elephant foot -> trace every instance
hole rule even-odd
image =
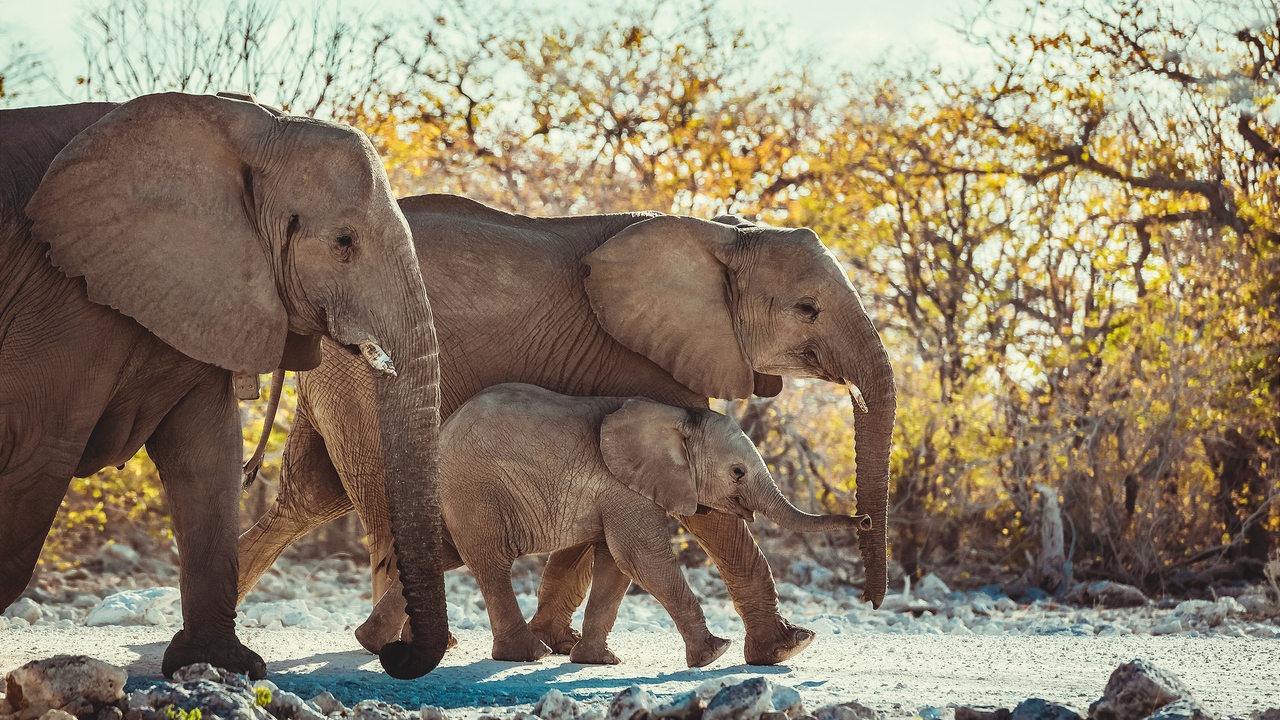
[[[590,642],[584,640],[575,645],[569,654],[570,662],[585,664],[616,665],[621,663],[620,658],[610,650],[605,642]]]
[[[493,659],[498,660],[521,662],[537,661],[551,653],[550,648],[530,632],[526,632],[513,638],[500,639],[495,636],[491,655]]]
[[[723,655],[731,643],[729,640],[709,634],[705,640],[695,643],[686,643],[686,659],[689,667],[703,667],[710,664]]]
[[[551,649],[552,654],[565,655],[571,654],[573,650],[581,640],[581,634],[569,625],[565,624],[558,627],[554,627],[546,623],[539,623],[536,618],[530,625],[530,629],[538,639]]]
[[[360,645],[370,652],[376,654],[387,644],[399,639],[405,639],[401,636],[408,632],[408,624],[403,617],[392,619],[380,617],[376,611],[370,617],[355,630],[354,634]]]
[[[194,638],[190,632],[185,628],[176,634],[164,653],[161,670],[164,677],[172,677],[173,673],[187,665],[203,662],[234,673],[244,674],[255,680],[266,678],[265,662],[259,655],[245,646],[232,633],[212,640]]]
[[[779,616],[775,616],[776,621],[767,632],[761,632],[756,628],[748,628],[744,652],[745,662],[750,665],[774,665],[791,658],[806,648],[814,640],[815,632],[792,624]]]
[[[413,634],[410,623],[406,619],[401,621],[402,625],[398,628],[398,636],[394,630],[388,630],[388,625],[375,619],[376,615],[372,616],[356,629],[355,635],[359,643],[368,651],[378,655],[384,645],[397,639],[409,644],[413,644]],[[458,639],[449,631],[446,648],[450,649],[458,646]]]

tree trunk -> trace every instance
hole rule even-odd
[[[1245,521],[1259,511],[1268,499],[1267,479],[1259,472],[1258,456],[1262,451],[1263,438],[1247,437],[1234,428],[1227,431],[1222,439],[1204,441],[1206,452],[1218,477],[1218,488],[1215,497],[1217,512],[1225,533],[1234,541],[1243,535],[1243,540],[1228,550],[1227,557],[1239,565],[1245,576],[1252,579],[1261,579],[1263,567],[1267,561],[1272,539],[1266,528],[1266,512],[1246,526]]]

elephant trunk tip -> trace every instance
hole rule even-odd
[[[861,600],[869,602],[872,604],[873,609],[877,609],[881,606],[883,599],[884,592],[882,591],[874,593],[868,588],[866,588],[861,596]]]
[[[869,514],[865,514],[852,516],[852,517],[855,522],[855,527],[859,532],[871,530],[873,526],[873,522]]]
[[[427,674],[437,667],[444,655],[445,647],[424,647],[398,640],[383,646],[379,654],[380,661],[385,671],[394,678],[402,680],[412,680]]]

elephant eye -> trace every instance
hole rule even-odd
[[[336,237],[333,247],[333,251],[336,258],[339,262],[346,263],[351,261],[355,253],[355,241],[353,235],[348,232],[344,232]]]
[[[820,310],[811,300],[805,299],[796,303],[794,307],[806,322],[814,322],[820,314]]]
[[[732,473],[735,479],[736,480],[740,480],[745,477],[746,473],[745,467],[741,465],[735,465],[732,469]]]

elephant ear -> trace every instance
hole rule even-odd
[[[687,422],[687,412],[683,409],[637,398],[628,400],[621,408],[605,417],[600,428],[600,450],[607,468],[620,481],[634,491],[651,499],[669,513],[684,515],[694,514],[697,508],[697,496],[694,476],[685,445]]]
[[[685,386],[705,396],[730,399],[750,397],[754,388],[753,371],[737,337],[731,304],[730,268],[722,259],[732,252],[738,238],[734,227],[688,217],[661,216],[633,224],[609,239],[583,259],[590,271],[584,282],[589,301],[602,327],[626,347],[651,359]]]
[[[258,235],[256,220],[260,163],[254,156],[277,131],[277,119],[255,104],[226,98],[168,93],[143,96],[120,106],[80,133],[56,156],[27,207],[35,240],[49,244],[49,259],[69,277],[83,276],[89,298],[130,316],[174,348],[195,359],[238,372],[270,372],[281,360],[288,324],[287,313],[277,292],[268,243]]]

